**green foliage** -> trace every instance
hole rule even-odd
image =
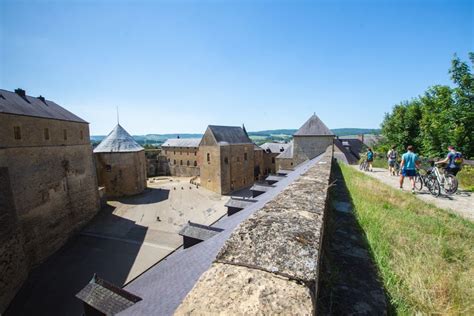
[[[387,113],[382,124],[382,132],[383,140],[377,150],[386,152],[392,145],[396,145],[399,152],[403,152],[409,144],[414,145],[418,153],[432,157],[441,157],[446,155],[448,145],[452,145],[467,158],[474,158],[474,76],[468,64],[462,61],[455,55],[449,72],[455,87],[436,85],[430,88],[421,96],[410,101],[401,103],[395,106],[391,113]],[[474,66],[474,53],[469,53],[471,62]]]
[[[462,188],[468,191],[474,192],[474,167],[472,166],[464,166],[462,170],[458,173],[457,177],[459,180],[460,184]]]

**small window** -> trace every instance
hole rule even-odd
[[[170,158],[168,158],[167,161],[170,162]]]
[[[165,155],[167,155],[167,150],[165,150]]]
[[[63,131],[63,136],[64,140],[67,140],[67,131],[65,128]]]
[[[44,138],[45,140],[49,140],[50,139],[49,128],[44,128]]]
[[[190,161],[188,159],[187,163],[187,166],[190,166]]]
[[[247,160],[248,156],[247,157],[247,153],[244,153],[244,160]]]
[[[21,140],[21,128],[18,126],[14,126],[14,139],[19,140]]]
[[[210,153],[207,153],[207,162],[210,162]]]
[[[180,165],[183,165],[183,160],[180,160]]]
[[[176,165],[176,160],[175,161],[174,159],[173,164]]]
[[[83,140],[84,137],[83,132],[84,131],[80,130],[80,140]]]
[[[272,157],[272,164],[275,164],[275,157]]]
[[[111,172],[111,165],[106,165],[105,168],[106,172]]]
[[[226,156],[224,159],[225,164],[228,164],[228,159]]]
[[[197,154],[196,150],[194,153],[195,157]]]
[[[293,162],[291,162],[290,165],[293,166]]]
[[[196,168],[197,165],[197,161],[194,161],[194,165]]]
[[[173,151],[173,154],[176,155],[176,151]]]
[[[189,156],[189,152],[187,152],[188,157]]]

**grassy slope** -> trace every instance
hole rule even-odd
[[[426,203],[407,193],[400,192],[345,165],[340,166],[352,197],[357,218],[366,235],[380,273],[392,304],[398,314],[431,313],[452,314],[474,314],[474,224],[457,216]]]

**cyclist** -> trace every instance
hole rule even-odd
[[[398,155],[397,151],[395,150],[396,146],[392,146],[390,150],[388,151],[387,156],[389,168],[389,174],[395,176],[395,168],[396,162]]]
[[[402,159],[400,165],[401,172],[400,181],[400,190],[403,190],[403,186],[404,178],[407,177],[409,178],[412,186],[411,192],[415,195],[415,182],[416,170],[421,163],[417,154],[414,153],[414,149],[412,145],[408,145],[406,153],[402,155]]]
[[[374,154],[371,148],[368,148],[367,157],[368,169],[369,171],[373,171],[372,163],[373,163],[374,158]]]
[[[439,161],[435,163],[436,165],[443,164],[447,164],[445,168],[446,173],[449,174],[456,176],[457,174],[460,170],[463,162],[462,155],[459,151],[458,153],[453,146],[448,146],[448,153],[445,159]]]

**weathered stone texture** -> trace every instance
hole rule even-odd
[[[173,176],[184,177],[188,177],[199,176],[200,172],[201,159],[203,158],[199,154],[199,147],[167,147],[161,151],[166,159],[168,165],[169,171],[169,175]]]
[[[305,286],[284,277],[278,277],[263,271],[236,266],[216,263],[201,278],[199,283],[185,299],[176,311],[174,315],[216,315],[272,315],[276,314],[297,315],[311,315],[313,309],[310,290]]]
[[[199,314],[214,313],[231,314],[237,312],[245,314],[313,314],[315,310],[314,304],[317,291],[325,213],[326,213],[333,152],[331,145],[320,161],[313,166],[275,198],[238,226],[226,242],[218,255],[212,268],[202,276],[175,313],[180,314],[194,313]],[[257,276],[264,275],[266,280],[261,291],[266,288],[271,295],[268,300],[257,300],[251,284]],[[273,304],[280,304],[278,309],[272,309]],[[259,292],[259,297],[265,296],[263,292]],[[249,309],[248,301],[252,302]]]
[[[276,162],[276,168],[275,166],[276,171],[281,170],[293,170],[295,166],[294,165],[293,159],[289,158],[275,158]]]
[[[147,178],[146,173],[146,161],[144,151],[139,151],[137,152],[98,153],[94,154],[96,160],[96,164],[98,180],[99,185],[105,187],[106,189],[107,196],[114,197],[133,195],[143,192],[146,187],[146,182]]]

